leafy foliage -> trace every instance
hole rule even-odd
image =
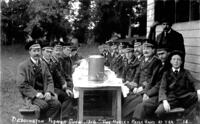
[[[71,33],[78,38],[80,42],[85,42],[89,39],[92,39],[98,42],[102,43],[109,39],[114,32],[120,33],[123,39],[127,34],[130,26],[140,21],[141,35],[145,33],[146,21],[146,2],[138,0],[139,1],[132,1],[110,0],[10,0],[7,4],[3,0],[1,4],[2,12],[2,25],[1,25],[3,33],[1,33],[1,36],[6,36],[5,41],[14,41],[18,42],[21,41],[25,41],[28,37],[32,36],[33,39],[46,39],[50,41],[57,39],[61,37],[67,42],[67,35]],[[76,6],[74,7],[73,3],[79,2],[78,9]]]
[[[46,36],[48,40],[52,40],[55,38],[59,39],[61,37],[66,38],[66,36],[65,36],[70,29],[71,28],[67,20],[65,20],[65,15],[66,15],[68,11],[67,6],[67,1],[55,0],[33,0],[35,1],[31,2],[30,6],[28,9],[28,13],[30,16],[30,20],[27,25],[26,31],[31,33],[32,37],[36,39],[46,35]],[[36,31],[40,31],[41,33],[39,34],[32,29],[36,29]]]

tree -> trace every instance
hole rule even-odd
[[[29,3],[31,1],[27,0],[13,0],[15,1],[10,1],[7,3],[4,1],[2,1],[1,6],[3,20],[2,18],[1,21],[2,25],[1,26],[2,30],[6,37],[5,40],[6,40],[5,43],[8,44],[12,43],[13,41],[17,42],[21,42],[25,41],[25,38],[26,32],[24,32],[24,28],[25,30],[27,20],[29,20],[28,14],[26,12],[27,7],[28,9]]]
[[[137,0],[135,1],[112,0],[106,2],[102,0],[100,4],[99,2],[99,10],[101,14],[100,18],[96,26],[94,31],[96,36],[96,41],[103,43],[110,38],[112,33],[115,32],[119,33],[121,34],[121,38],[125,38],[128,34],[130,32],[128,32],[130,27],[133,27],[133,31],[134,29],[137,31],[134,31],[135,34],[144,35],[146,34],[146,1]],[[138,27],[135,25],[139,23],[140,24],[139,27]]]
[[[30,20],[27,25],[26,31],[35,39],[36,39],[47,36],[46,37],[48,41],[50,41],[54,40],[56,37],[57,41],[61,36],[64,40],[66,40],[66,36],[67,34],[71,29],[69,22],[65,19],[65,16],[68,12],[68,1],[66,0],[34,0],[30,5],[28,9]],[[37,31],[42,32],[38,35]]]

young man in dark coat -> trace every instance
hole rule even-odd
[[[184,69],[182,65],[183,63],[184,54],[180,51],[174,51],[170,54],[169,58],[171,66],[163,75],[160,86],[159,95],[159,99],[158,99],[160,104],[155,112],[159,117],[164,117],[165,113],[169,112],[171,109],[181,107],[187,109],[192,105],[200,101],[200,82],[195,79],[194,79],[188,70]]]
[[[59,120],[60,118],[60,108],[61,106],[59,101],[55,99],[54,98],[55,95],[54,90],[54,86],[52,77],[46,64],[40,59],[41,55],[41,46],[37,42],[31,41],[26,44],[25,48],[29,51],[30,57],[19,65],[17,76],[17,84],[19,84],[19,89],[22,95],[27,98],[31,100],[32,104],[37,106],[36,110],[37,112],[36,113],[38,118],[41,117],[40,114],[41,112],[46,114],[46,117],[55,120]]]
[[[155,54],[155,47],[153,43],[154,42],[148,41],[147,42],[143,44],[143,53],[144,57],[140,64],[140,65],[135,75],[133,83],[137,85],[133,88],[133,92],[126,98],[124,103],[123,106],[123,117],[130,119],[129,116],[132,115],[135,110],[136,105],[137,105],[143,101],[146,101],[150,96],[151,95],[149,91],[156,85],[156,83],[155,81],[158,74],[158,71],[161,65],[161,61],[156,57],[154,56]]]
[[[153,117],[154,119],[155,115],[154,113],[159,104],[158,101],[158,94],[160,85],[160,81],[164,72],[168,69],[167,59],[168,55],[168,53],[167,48],[163,47],[159,47],[157,50],[157,55],[160,60],[161,60],[162,64],[162,65],[159,70],[158,77],[157,75],[156,82],[157,82],[155,86],[153,87],[148,91],[150,95],[149,94],[149,99],[148,99],[137,105],[135,110],[133,114],[133,118],[136,119],[140,120],[149,119]]]

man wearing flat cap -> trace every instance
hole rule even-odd
[[[34,41],[33,41],[26,43],[25,48],[30,51],[29,52],[30,57],[19,65],[17,74],[17,78],[16,80],[20,91],[23,97],[27,98],[31,100],[32,104],[36,106],[36,115],[39,119],[40,116],[41,118],[40,113],[44,113],[47,118],[55,119],[59,119],[60,113],[60,102],[54,99],[55,94],[54,91],[54,86],[52,77],[46,64],[42,61],[41,60],[41,48],[40,44]]]
[[[42,52],[43,56],[42,59],[48,66],[54,82],[54,89],[59,101],[61,102],[61,119],[64,120],[68,119],[69,117],[70,111],[72,108],[72,98],[68,95],[66,89],[67,91],[69,81],[71,82],[71,78],[69,77],[69,80],[66,80],[66,79],[63,75],[62,71],[61,70],[63,69],[60,64],[54,63],[51,59],[52,57],[51,52],[53,51],[53,47],[49,45],[50,44],[44,42],[42,46]]]
[[[156,41],[158,46],[166,46],[168,48],[169,52],[172,52],[174,50],[178,50],[182,51],[185,56],[185,51],[184,40],[182,34],[179,33],[171,28],[172,27],[172,23],[171,20],[170,20],[166,18],[162,20],[162,24],[163,30],[160,34],[159,33],[156,39]]]
[[[122,78],[124,83],[128,83],[129,82],[133,80],[131,79],[135,76],[133,76],[134,74],[133,70],[134,70],[133,66],[132,66],[136,58],[135,57],[133,53],[134,53],[134,49],[132,48],[126,48],[124,52],[125,52],[124,55],[125,53],[125,58],[124,62],[125,62],[123,67],[122,74]]]
[[[123,106],[124,108],[123,113],[123,117],[132,117],[137,105],[142,102],[146,101],[147,100],[153,95],[155,95],[150,92],[152,88],[156,85],[156,80],[158,73],[158,71],[161,65],[161,61],[155,56],[155,46],[152,41],[148,40],[144,43],[143,44],[143,53],[144,57],[142,59],[134,77],[132,82],[131,82],[133,86],[134,86],[132,91],[129,96],[125,99],[125,102]]]
[[[136,57],[134,58],[134,61],[131,61],[131,64],[130,65],[131,65],[131,68],[127,70],[129,70],[131,69],[131,73],[127,73],[126,71],[124,72],[125,75],[123,75],[124,76],[123,78],[124,78],[124,80],[125,82],[124,82],[125,84],[130,90],[133,90],[133,88],[134,87],[132,83],[134,76],[135,75],[136,71],[139,66],[139,65],[143,57],[143,53],[142,53],[142,42],[141,41],[136,41],[134,42],[134,50],[133,50],[134,51],[133,54],[135,54],[133,56]],[[125,76],[128,76],[126,79]],[[128,75],[125,74],[126,72]],[[128,76],[128,75],[131,75],[131,76]],[[128,77],[130,77],[129,79]]]

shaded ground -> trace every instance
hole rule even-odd
[[[23,104],[23,102],[19,92],[15,81],[17,69],[18,64],[28,57],[28,52],[24,50],[24,46],[20,45],[14,45],[12,46],[1,46],[1,69],[0,74],[1,72],[1,93],[0,104],[1,102],[0,109],[1,113],[0,117],[0,124],[12,124],[12,117],[21,118],[21,116],[18,111],[18,110]],[[82,56],[86,57],[90,54],[95,54],[99,51],[96,50],[98,50],[96,46],[88,46],[84,45],[80,48],[80,52]]]

